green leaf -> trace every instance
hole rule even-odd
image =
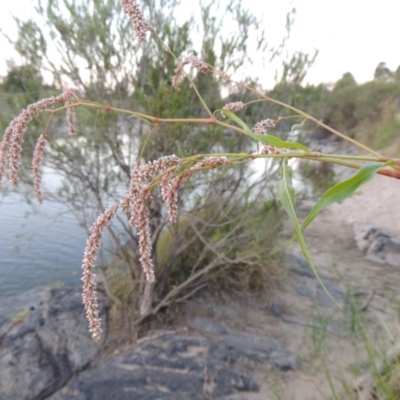
[[[293,170],[288,166],[287,160],[283,160],[282,167],[282,178],[278,185],[278,195],[280,200],[282,204],[289,216],[293,224],[295,232],[299,240],[300,245],[304,256],[311,268],[316,278],[323,288],[326,293],[332,300],[340,309],[340,306],[330,294],[323,283],[312,261],[305,242],[300,225],[297,218],[294,207],[295,193],[292,183]]]
[[[219,109],[215,111],[218,111],[225,115],[234,122],[238,125],[242,127],[242,128],[248,135],[252,136],[254,134],[253,133],[244,121],[242,120],[236,115],[232,112],[224,109]]]
[[[225,115],[243,129],[247,135],[251,136],[252,138],[256,140],[278,148],[283,148],[296,149],[301,150],[306,152],[310,152],[309,148],[299,143],[289,142],[284,141],[278,137],[270,135],[258,134],[253,133],[247,125],[236,115],[230,111],[223,109],[218,110]]]
[[[299,143],[295,142],[287,142],[275,136],[262,134],[257,134],[251,133],[251,136],[255,139],[259,141],[275,147],[278,148],[283,148],[296,149],[301,150],[305,152],[310,152],[309,148]]]
[[[384,164],[371,164],[361,167],[355,175],[347,180],[346,180],[335,185],[326,191],[321,198],[313,208],[301,226],[302,231],[314,220],[321,210],[332,204],[343,200],[350,196],[361,186],[371,180],[382,167],[393,164],[390,160]]]

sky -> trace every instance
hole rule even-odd
[[[312,54],[316,48],[319,53],[313,66],[306,77],[306,82],[314,84],[336,82],[345,72],[351,72],[358,83],[362,83],[372,79],[375,68],[382,61],[393,71],[400,65],[400,0],[338,0],[334,1],[320,0],[246,0],[246,4],[260,15],[263,15],[269,42],[278,44],[284,31],[286,11],[295,6],[297,11],[287,48],[288,53],[301,50]],[[33,15],[33,0],[0,0],[0,29],[14,38],[16,31],[12,13],[23,19]],[[12,48],[3,37],[0,37],[0,75],[6,75],[6,60],[12,58]],[[255,68],[254,73],[267,85],[271,85],[278,65]],[[183,0],[183,5],[187,4],[188,11],[193,0]]]

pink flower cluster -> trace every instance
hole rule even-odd
[[[89,322],[89,330],[91,333],[94,340],[97,341],[100,339],[102,331],[101,326],[101,321],[99,317],[98,305],[96,293],[96,286],[95,277],[93,271],[96,259],[96,254],[102,239],[104,231],[107,226],[115,215],[120,206],[119,204],[110,207],[101,214],[91,228],[91,233],[87,241],[82,265],[83,273],[82,279],[83,283],[83,290],[82,297],[86,312],[86,315]]]
[[[253,132],[257,134],[266,134],[268,130],[269,129],[275,127],[275,121],[269,118],[256,123],[252,129]],[[261,142],[260,154],[282,154],[290,152],[290,150],[277,148],[273,146]]]
[[[199,72],[203,73],[207,73],[209,70],[209,68],[207,64],[203,61],[197,57],[193,55],[188,55],[190,56],[185,57],[181,63],[184,66],[188,64],[191,64],[193,68],[196,68]]]
[[[223,109],[234,112],[242,110],[245,106],[246,105],[242,102],[241,101],[237,102],[234,102],[228,103],[224,105]]]
[[[228,103],[223,106],[223,109],[226,110],[234,112],[239,111],[245,107],[245,105],[243,102],[239,101],[240,102],[234,102]],[[225,120],[226,116],[222,111],[221,113],[221,115]]]
[[[14,186],[18,181],[18,173],[21,159],[23,139],[23,136],[27,128],[33,117],[43,111],[63,102],[70,102],[74,95],[72,89],[66,87],[61,95],[44,99],[30,105],[22,111],[20,115],[13,119],[12,121],[6,129],[0,147],[0,186],[4,174],[7,157],[9,158],[10,176],[10,181]],[[36,157],[36,162],[40,161],[41,157]],[[43,150],[44,145],[38,146]],[[38,164],[34,169],[38,170]]]
[[[70,100],[66,100],[65,103],[67,107],[66,111],[67,117],[68,132],[71,137],[75,137],[76,135],[75,113],[75,109],[72,105],[72,103]],[[65,87],[63,91],[67,93],[71,92],[71,98],[73,94],[72,89]]]
[[[150,213],[147,204],[151,199],[151,192],[149,186],[150,180],[164,173],[169,173],[181,164],[181,160],[174,155],[166,156],[142,166],[135,166],[131,174],[131,179],[127,195],[120,205],[124,211],[130,210],[131,214],[129,224],[136,227],[139,238],[139,245],[140,261],[147,280],[150,281],[155,281],[154,268],[152,257],[152,245],[150,227]]]
[[[33,172],[34,182],[34,191],[36,199],[41,203],[43,202],[43,199],[41,191],[41,180],[40,167],[42,162],[43,152],[47,141],[45,132],[39,138],[36,144],[33,156],[32,168]]]
[[[204,169],[216,168],[218,166],[230,163],[227,157],[210,156],[192,166],[190,169],[177,176],[174,178],[170,179],[170,176],[164,176],[161,184],[162,190],[162,195],[164,200],[168,207],[169,216],[170,222],[176,222],[177,214],[178,191],[183,181],[188,179],[194,174],[198,171]]]
[[[260,154],[287,154],[293,152],[291,149],[278,148],[264,143],[261,143],[260,152]]]
[[[257,134],[263,134],[267,133],[268,129],[275,127],[275,121],[269,118],[268,119],[260,121],[261,122],[256,123],[252,129],[253,132]]]
[[[176,169],[183,163],[178,157],[172,155],[162,157],[143,166],[136,165],[131,174],[131,179],[127,194],[123,200],[118,204],[108,208],[98,218],[91,228],[91,234],[87,241],[82,265],[84,286],[83,293],[83,299],[91,333],[94,340],[99,340],[101,333],[99,314],[95,290],[96,286],[93,273],[96,259],[96,255],[104,230],[115,215],[119,208],[125,212],[130,210],[131,214],[129,222],[131,226],[136,226],[139,238],[140,263],[148,281],[154,282],[155,278],[154,267],[152,259],[152,246],[150,226],[150,213],[147,205],[151,198],[151,183],[161,175],[161,184],[162,196],[168,207],[170,220],[176,222],[178,191],[183,181],[187,179],[200,170],[214,168],[229,163],[228,158],[216,156],[207,157],[181,173],[176,174]]]
[[[135,33],[140,43],[146,41],[146,34],[150,29],[150,28],[147,22],[145,22],[143,15],[136,1],[132,0],[121,0],[121,6],[124,12],[131,20],[133,24]]]
[[[193,55],[189,55],[183,59],[175,70],[175,74],[172,81],[173,87],[178,91],[180,90],[179,86],[179,82],[182,71],[184,66],[190,64],[201,73],[207,73],[209,70],[209,66],[203,61],[197,57]]]

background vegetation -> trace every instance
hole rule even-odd
[[[271,284],[279,257],[276,233],[279,229],[279,210],[274,200],[273,183],[277,166],[265,168],[255,174],[245,163],[233,168],[222,168],[196,175],[181,189],[180,210],[177,224],[171,226],[159,192],[155,192],[151,207],[151,225],[157,281],[155,285],[146,283],[138,261],[138,234],[128,223],[128,218],[121,213],[109,230],[113,245],[113,261],[99,268],[117,320],[113,324],[130,331],[138,322],[171,304],[183,300],[210,284],[216,289],[260,290]],[[17,21],[20,35],[13,45],[20,56],[21,64],[10,63],[8,75],[3,78],[0,89],[5,106],[2,112],[2,123],[4,127],[20,109],[39,99],[58,92],[63,84],[71,85],[82,98],[119,108],[141,111],[163,118],[206,117],[205,111],[186,79],[178,93],[171,85],[177,63],[160,43],[153,41],[140,46],[133,35],[131,21],[122,14],[119,0],[98,0],[91,2],[64,0],[50,0],[44,5],[37,3],[38,14],[30,21]],[[45,193],[45,197],[68,204],[88,231],[99,214],[110,204],[119,201],[130,181],[131,168],[138,159],[143,163],[172,153],[182,158],[194,154],[252,150],[252,143],[214,126],[164,125],[150,138],[148,124],[101,109],[81,109],[77,110],[78,138],[65,140],[68,134],[62,118],[54,119],[44,160],[46,166],[62,177],[58,191]],[[178,18],[180,2],[176,0],[143,1],[144,14],[158,34],[179,59],[193,52],[223,72],[229,73],[251,62],[246,50],[251,46],[271,57],[278,56],[282,49],[268,49],[258,17],[244,8],[240,1],[233,0],[222,14],[219,2],[199,2],[198,17]],[[193,80],[209,107],[214,110],[225,105],[222,93],[225,85],[213,76],[192,73]],[[33,146],[45,123],[44,117],[40,117],[30,126],[25,143],[26,154],[32,154]],[[288,12],[287,30],[293,21],[294,10]],[[232,27],[230,31],[222,31],[222,19]],[[30,173],[27,164],[25,180],[29,185]],[[263,229],[260,220],[268,221],[269,229]],[[200,33],[195,39],[191,33],[196,30]],[[142,145],[146,141],[146,150],[141,154]]]
[[[208,282],[239,289],[264,288],[274,274],[278,255],[276,243],[279,211],[275,202],[274,183],[276,167],[270,166],[255,177],[246,165],[230,170],[213,171],[193,179],[182,191],[179,222],[174,226],[168,225],[162,203],[157,196],[152,208],[152,229],[155,246],[154,256],[158,277],[157,284],[146,297],[142,273],[138,265],[136,232],[129,227],[125,216],[119,215],[118,222],[109,228],[114,243],[115,261],[101,269],[108,294],[120,312],[133,314],[124,320],[129,326],[175,301],[194,293]],[[170,83],[177,64],[161,44],[151,41],[144,47],[137,44],[131,32],[131,22],[121,15],[118,0],[96,0],[88,7],[84,2],[68,0],[49,0],[44,8],[38,1],[36,18],[28,21],[17,20],[20,34],[14,44],[22,62],[9,62],[9,71],[0,84],[2,106],[1,123],[4,128],[19,109],[41,98],[57,92],[64,82],[77,88],[81,97],[120,108],[133,109],[162,117],[203,117],[204,111],[188,81],[182,82],[181,92],[177,92]],[[77,114],[80,132],[78,140],[52,139],[45,163],[64,177],[57,193],[47,193],[47,197],[69,204],[87,230],[97,215],[121,194],[129,181],[131,167],[139,156],[143,163],[173,152],[181,157],[218,151],[251,150],[251,145],[244,139],[212,126],[206,128],[184,125],[165,125],[148,139],[148,128],[140,120],[131,120],[103,110],[81,109]],[[400,127],[400,67],[393,73],[381,62],[377,67],[372,81],[359,85],[349,72],[333,85],[304,85],[304,77],[317,56],[297,53],[284,61],[275,86],[268,95],[305,111],[346,134],[379,149],[390,146],[389,153],[399,152],[396,135]],[[250,46],[249,38],[257,37],[256,48],[272,58],[281,54],[286,37],[279,48],[269,48],[256,15],[246,10],[239,1],[232,1],[222,17],[219,3],[199,3],[199,18],[176,19],[181,2],[175,0],[146,0],[144,4],[144,13],[162,39],[180,59],[191,51],[222,72],[230,73],[252,62],[247,51]],[[252,95],[239,89],[230,90],[226,98],[221,95],[229,89],[213,75],[193,75],[194,83],[212,111],[231,101],[251,101]],[[251,124],[267,116],[274,118],[287,115],[287,111],[273,104],[255,103],[245,109],[240,116]],[[30,154],[44,121],[39,118],[32,123],[25,145]],[[54,137],[66,136],[67,132],[61,120],[54,123]],[[283,120],[275,134],[287,136],[291,122]],[[304,128],[309,134],[329,134],[310,124]],[[231,22],[234,34],[221,30],[222,20]],[[289,10],[286,27],[289,32],[296,10]],[[259,229],[258,220],[270,219],[269,229]],[[145,153],[139,154],[144,140],[149,140]],[[195,43],[190,33],[195,30],[201,32]]]
[[[260,291],[271,285],[279,274],[279,253],[280,210],[275,201],[276,166],[268,164],[256,174],[245,163],[233,169],[222,169],[197,175],[182,189],[178,224],[170,225],[159,193],[155,193],[151,211],[157,281],[155,286],[145,282],[138,260],[138,233],[128,225],[126,216],[121,214],[108,231],[114,243],[112,262],[99,267],[107,293],[113,305],[113,327],[129,333],[146,317],[153,315],[166,307],[185,300],[207,286],[214,291]],[[19,36],[14,44],[22,63],[10,63],[7,76],[0,83],[1,124],[4,128],[20,109],[41,98],[58,92],[63,83],[74,86],[81,97],[119,108],[143,111],[161,118],[205,117],[204,111],[188,81],[182,82],[179,93],[170,84],[177,64],[161,44],[152,41],[144,47],[138,45],[131,33],[131,22],[121,15],[118,0],[94,0],[89,7],[84,1],[49,0],[45,8],[38,2],[38,19],[18,22]],[[252,145],[242,137],[212,126],[167,125],[150,137],[148,128],[139,120],[128,119],[102,109],[82,109],[77,112],[79,135],[76,140],[64,140],[67,134],[62,120],[54,120],[52,139],[45,158],[47,166],[58,171],[63,178],[56,193],[47,192],[46,197],[67,203],[88,230],[96,216],[111,203],[117,201],[128,184],[132,166],[138,158],[144,163],[172,153],[181,157],[216,152],[253,151]],[[275,86],[268,92],[269,96],[303,110],[343,133],[377,149],[384,149],[390,157],[400,153],[400,68],[390,71],[383,62],[378,65],[370,82],[358,84],[349,72],[332,85],[304,85],[304,78],[317,55],[297,53],[285,61]],[[145,0],[144,7],[145,16],[179,59],[192,52],[224,73],[230,73],[250,62],[248,51],[251,38],[257,37],[256,49],[274,57],[280,54],[282,47],[269,49],[257,16],[246,10],[239,1],[233,0],[223,17],[216,2],[200,3],[200,18],[175,19],[180,2],[176,0]],[[253,100],[252,95],[239,89],[228,90],[225,83],[210,75],[192,74],[195,84],[212,111],[228,102]],[[266,117],[277,118],[289,113],[276,105],[256,103],[246,108],[240,116],[250,124]],[[44,124],[39,117],[30,127],[25,146],[29,155]],[[274,134],[287,137],[291,123],[283,121]],[[309,134],[330,135],[308,123],[304,129]],[[221,31],[223,18],[231,23],[234,34]],[[288,12],[287,29],[289,33],[294,14],[293,10]],[[191,33],[195,30],[200,32],[195,43]],[[140,151],[144,141],[148,141],[145,152]],[[28,172],[24,180],[29,184]]]

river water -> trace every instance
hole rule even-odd
[[[65,284],[69,286],[76,286],[80,285],[82,259],[87,237],[86,231],[80,226],[77,218],[64,204],[47,201],[40,205],[33,197],[33,191],[29,191],[29,202],[26,196],[15,191],[0,194],[0,297],[15,295],[40,285],[54,285]],[[55,171],[45,170],[43,174],[43,182],[46,188],[54,189],[58,187],[60,179]],[[259,160],[254,161],[256,168],[261,172],[265,167],[266,160]],[[109,253],[103,252],[103,261],[109,260]],[[110,242],[106,237],[104,248],[109,249]],[[252,178],[257,179],[257,175]]]
[[[86,241],[86,232],[81,228],[75,215],[67,210],[65,205],[52,202],[45,202],[41,205],[33,201],[30,205],[24,196],[16,193],[10,193],[0,198],[0,297],[14,295],[40,285],[58,284],[62,282],[69,285],[79,285],[80,281],[82,256]]]

